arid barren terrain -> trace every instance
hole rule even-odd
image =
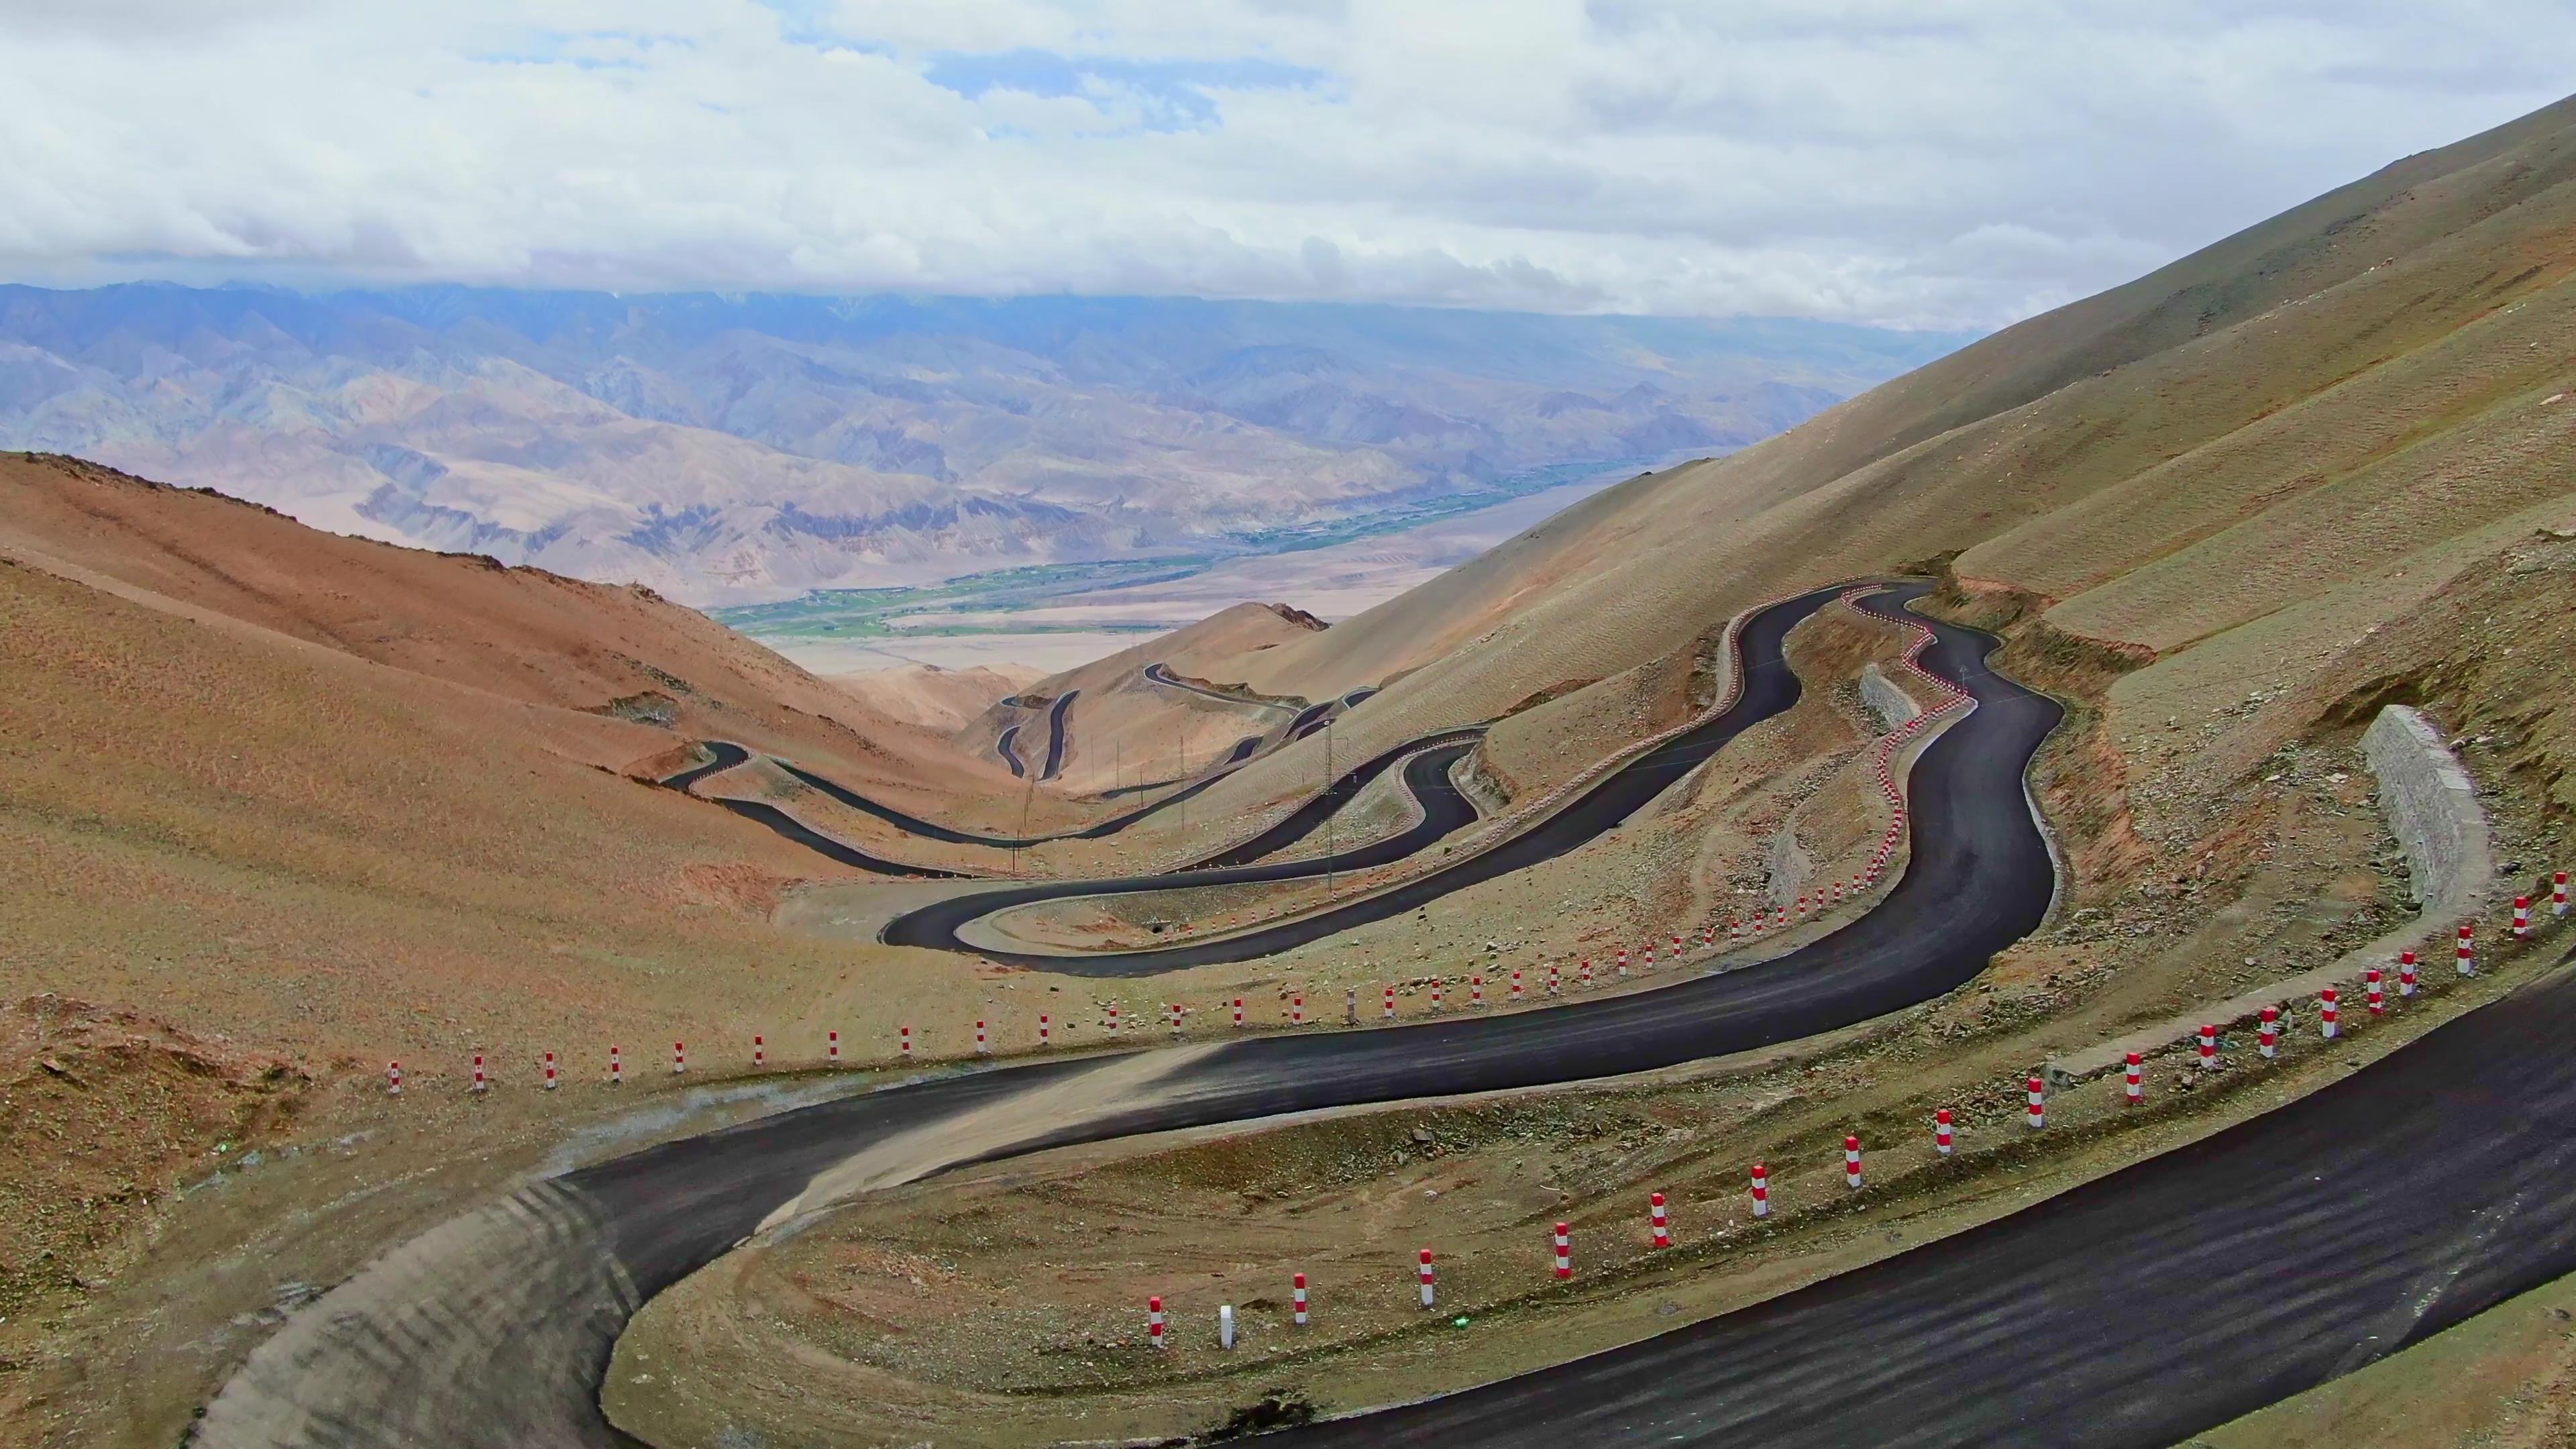
[[[0,458],[7,746],[0,751],[10,1215],[0,1385],[13,1436],[40,1443],[1144,1443],[1275,1425],[1317,1442],[1556,1443],[1760,1433],[1765,1442],[2554,1444],[2576,1420],[2576,1356],[2536,1301],[2576,1267],[2567,955],[2547,877],[2576,863],[2576,101],[2371,175],[2117,289],[2013,327],[1741,453],[1619,484],[1405,595],[1324,629],[1295,605],[1247,605],[1059,677],[954,680],[892,700],[833,685],[651,593],[317,533],[255,507],[48,455]],[[2456,898],[2411,867],[2364,733],[2390,704],[2422,709],[2475,784],[2488,865]],[[2309,973],[2408,939],[2426,986],[2323,1036]],[[2278,1057],[2225,1005],[2276,988],[2292,1008]],[[959,949],[884,943],[933,907],[967,915]],[[978,916],[970,897],[1080,880],[1100,888]],[[2087,1055],[2138,1036],[2141,1106]],[[2481,975],[2447,964],[2460,920],[2475,926]],[[1437,1249],[1439,1313],[1414,1299],[1422,1250]],[[1675,1246],[1650,1246],[1647,1194],[1667,1197]],[[1317,1311],[1301,1332],[1281,1306],[1303,1272]],[[1404,764],[1463,731],[1473,743],[1437,770]],[[1748,1215],[1752,1163],[1769,1166],[1770,1215]],[[1553,1275],[1554,1224],[1572,1229],[1574,1277]],[[1866,1187],[1845,1185],[1845,1136],[1867,1147]],[[2511,936],[2511,899],[2539,894],[2533,933]],[[1344,859],[1439,825],[1398,859]],[[1292,860],[1273,880],[1191,874]],[[2045,1129],[2020,1125],[2044,1063]]]

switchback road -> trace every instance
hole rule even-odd
[[[203,1445],[609,1445],[629,1442],[600,1417],[596,1394],[618,1331],[642,1302],[724,1251],[803,1193],[820,1172],[872,1148],[928,1137],[951,1156],[923,1158],[922,1172],[1082,1141],[1316,1108],[1560,1082],[1629,1072],[1796,1039],[1925,1001],[1962,983],[2042,918],[2054,871],[2022,791],[2022,770],[2058,715],[2054,704],[1984,670],[1985,636],[1942,625],[1925,664],[1962,684],[1979,707],[1928,745],[1912,769],[1914,850],[1906,872],[1871,914],[1788,955],[1646,992],[1556,1007],[1375,1030],[1253,1039],[1204,1048],[1026,1065],[924,1080],[785,1113],[552,1178],[415,1240],[293,1316],[211,1403],[198,1438]],[[1610,829],[1722,743],[1698,729],[1643,754],[1565,811]],[[1797,688],[1778,655],[1787,626],[1833,597],[1831,589],[1760,612],[1741,635],[1744,693],[1720,721],[1777,711]]]

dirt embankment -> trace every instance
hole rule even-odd
[[[27,1391],[24,1359],[31,1345],[126,1270],[149,1245],[166,1204],[184,1185],[246,1159],[254,1163],[295,1127],[313,1079],[295,1062],[199,1037],[140,1014],[50,994],[21,999],[0,1016],[0,1398],[16,1401]]]

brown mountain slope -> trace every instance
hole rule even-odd
[[[2058,629],[2167,653],[2250,629],[2246,658],[2313,652],[2387,618],[2536,525],[2563,515],[2576,485],[2576,364],[2576,100],[2450,147],[2412,157],[2108,293],[2009,329],[1744,452],[1618,486],[1434,583],[1250,663],[1255,688],[1314,696],[1401,676],[1344,734],[1354,753],[1428,726],[1493,716],[1567,679],[1600,679],[1606,695],[1627,689],[1619,676],[1681,651],[1735,608],[1805,583],[1957,553],[1964,576],[2036,595]],[[1541,787],[1619,742],[1604,735],[1569,750],[1555,725],[1591,709],[1579,692],[1498,726],[1489,749],[1508,777]],[[1300,746],[1211,793],[1212,814],[1281,798],[1315,773]]]
[[[660,725],[655,733],[618,737],[637,754],[603,763],[642,767],[686,738],[723,737],[819,761],[898,793],[930,769],[968,790],[999,772],[953,756],[931,731],[888,717],[747,639],[645,590],[589,583],[467,555],[437,554],[313,530],[272,511],[215,494],[162,486],[74,459],[0,454],[0,553],[206,619],[228,620],[403,670],[513,699]]]
[[[1283,607],[1246,602],[1077,668],[1038,680],[1012,699],[1050,703],[1069,691],[1082,691],[1069,715],[1070,735],[1058,789],[1081,795],[1193,773],[1226,754],[1243,736],[1277,728],[1290,718],[1288,709],[1265,707],[1249,694],[1239,705],[1144,680],[1143,669],[1159,662],[1180,680],[1234,694],[1263,654],[1315,636],[1322,622]],[[958,732],[959,745],[989,751],[1000,727],[1020,723],[1019,751],[1034,769],[1046,756],[1051,725],[1047,707],[1005,701]]]

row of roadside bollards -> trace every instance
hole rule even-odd
[[[1965,693],[1921,669],[1915,658],[1934,641],[1931,630],[1918,627],[1917,638],[1905,656],[1907,664],[1939,690],[1939,704],[1883,735],[1872,763],[1875,781],[1890,807],[1891,818],[1865,869],[1800,894],[1794,907],[1780,906],[1766,919],[1762,912],[1726,922],[1726,944],[1731,948],[1803,922],[1811,915],[1860,897],[1879,880],[1892,861],[1907,826],[1907,811],[1890,762],[1896,750],[1913,741],[1939,713],[1968,698]],[[492,1085],[483,1054],[474,1055],[471,1092],[485,1094]],[[609,1047],[607,1080],[612,1086],[624,1083],[621,1047]],[[1170,1034],[1177,1039],[1185,1034],[1185,1009],[1180,1003],[1167,1003]],[[543,1088],[554,1091],[559,1082],[554,1051],[542,1054]],[[1291,995],[1287,1023],[1298,1028],[1307,1024],[1303,992]],[[1052,1014],[1038,1015],[1036,1033],[1039,1050],[1052,1049]],[[401,1064],[398,1059],[387,1064],[387,1093],[398,1097],[404,1088]],[[913,1028],[904,1024],[898,1033],[898,1061],[913,1059]],[[1524,1000],[1523,971],[1516,967],[1509,972],[1509,1001],[1516,1005]],[[973,1041],[978,1056],[991,1055],[987,1022],[977,1019]],[[1588,990],[1596,983],[1592,958],[1584,955],[1577,966],[1579,986]],[[1113,1004],[1105,1009],[1105,1033],[1113,1040],[1120,1035],[1121,1009]],[[1486,1005],[1483,975],[1469,976],[1471,1010]],[[1553,998],[1562,991],[1561,963],[1548,963],[1546,993]],[[1396,1020],[1396,985],[1383,987],[1382,1020]],[[1686,949],[1684,933],[1669,933],[1669,960],[1679,966]],[[753,1036],[752,1064],[755,1071],[768,1068],[764,1036]],[[833,1029],[827,1036],[826,1065],[840,1065],[840,1033]],[[1716,921],[1700,926],[1700,947],[1714,951],[1718,944]],[[1625,946],[1615,949],[1615,971],[1622,981],[1630,975],[1630,953]],[[685,1043],[673,1042],[671,1074],[687,1072]],[[1355,986],[1346,991],[1345,1022],[1358,1022],[1358,992]],[[1231,1000],[1233,1027],[1247,1026],[1244,998]],[[1436,978],[1428,986],[1431,1013],[1442,1010],[1441,982]],[[1643,949],[1643,969],[1651,974],[1657,967],[1652,937]],[[2564,877],[2561,873],[2560,910],[2564,912]]]
[[[2456,927],[2455,970],[2463,978],[2476,976],[2475,927],[2465,922]],[[2318,993],[2320,1030],[2327,1040],[2339,1035],[2341,1003],[2338,989],[2329,987]],[[2372,1017],[2384,1014],[2386,1004],[2382,968],[2365,971],[2365,1007]],[[2400,999],[2415,996],[2419,985],[2416,953],[2406,950],[2399,958],[2397,990]],[[2279,1008],[2266,1006],[2261,1013],[2260,1053],[2267,1058],[2277,1055]],[[2533,899],[2520,895],[2514,899],[2510,935],[2525,940],[2532,934]],[[2568,872],[2553,872],[2550,906],[2553,916],[2564,918],[2570,911]],[[483,1053],[472,1057],[471,1092],[481,1094],[489,1091],[493,1079]],[[2132,1052],[2126,1064],[2129,1101],[2143,1100],[2140,1054]],[[2217,1026],[2206,1025],[2198,1036],[2202,1066],[2215,1066]],[[542,1088],[553,1091],[560,1083],[556,1053],[546,1050],[541,1057]],[[612,1085],[623,1085],[622,1048],[612,1043],[607,1052],[606,1079]],[[1043,1051],[1053,1046],[1053,1014],[1039,1014],[1036,1028],[1037,1046]],[[897,1061],[914,1059],[914,1029],[906,1024],[898,1029]],[[1177,1039],[1185,1033],[1185,1007],[1179,1003],[1166,1004],[1170,1034]],[[1302,991],[1289,997],[1288,1024],[1300,1028],[1308,1023]],[[987,1057],[992,1051],[987,1020],[974,1022],[974,1054]],[[826,1032],[824,1064],[836,1068],[842,1061],[839,1031]],[[673,1041],[669,1071],[675,1076],[687,1073],[686,1043]],[[398,1060],[387,1064],[387,1094],[401,1096],[404,1072]],[[768,1067],[765,1036],[753,1036],[750,1062],[755,1071]],[[1231,1021],[1238,1031],[1248,1026],[1244,997],[1231,998]],[[1121,1032],[1121,1009],[1115,1005],[1105,1008],[1106,1032],[1114,1040]],[[2030,1126],[2045,1125],[2037,1078],[2033,1078]],[[1383,986],[1382,1018],[1396,1019],[1396,985]],[[1510,971],[1509,998],[1517,1004],[1523,997],[1522,971]],[[1484,1006],[1482,974],[1470,976],[1471,1006]],[[1875,879],[1884,863],[1883,856],[1853,882],[1856,891]],[[1346,990],[1345,1019],[1358,1020],[1358,988]],[[1551,998],[1561,991],[1559,966],[1551,963],[1545,989]],[[1431,1011],[1441,1011],[1441,984],[1435,979],[1428,988]],[[1588,988],[1594,979],[1589,957],[1580,960],[1580,983]],[[1628,971],[1628,951],[1619,948],[1616,968],[1623,978]],[[1715,945],[1714,925],[1703,928],[1704,944]],[[1654,949],[1645,947],[1646,969],[1653,970]],[[1683,937],[1672,936],[1675,959],[1679,958]],[[1818,891],[1814,906],[1828,904],[1824,891]],[[1801,897],[1799,916],[1813,908]],[[1730,926],[1730,941],[1738,939],[1739,926]]]
[[[1574,1277],[1573,1233],[1570,1223],[1558,1221],[1549,1236],[1547,1264],[1554,1280],[1565,1283]],[[1653,1249],[1673,1247],[1671,1206],[1662,1191],[1648,1195],[1647,1226]],[[2317,993],[2321,1039],[2333,1042],[2341,1036],[2340,993],[2330,986]],[[1427,1247],[1418,1250],[1416,1274],[1420,1306],[1426,1310],[1437,1306],[1437,1281],[1433,1250]],[[1771,1212],[1768,1166],[1757,1161],[1749,1173],[1750,1217],[1767,1220]],[[1865,1187],[1862,1141],[1855,1132],[1843,1138],[1844,1183],[1849,1192]],[[2267,1060],[2278,1058],[2283,1013],[2269,1005],[2260,1014],[2258,1053]],[[2456,928],[2454,969],[2462,979],[2477,975],[2474,925],[2465,923]],[[2033,1131],[2045,1130],[2047,1086],[2043,1076],[2026,1078],[2026,1126]],[[1956,1117],[1946,1106],[1933,1114],[1934,1151],[1943,1159],[1955,1155]],[[2216,1068],[2221,1054],[2217,1025],[2203,1025],[2192,1040],[2202,1072]],[[2129,1051],[2125,1060],[2124,1095],[2128,1106],[2144,1104],[2143,1054]],[[2416,952],[2400,953],[2397,995],[2402,999],[2415,997],[2420,986]],[[2370,1017],[2383,1016],[2387,1006],[2381,970],[2372,967],[2365,974],[2365,1006]],[[1157,1348],[1166,1347],[1164,1301],[1158,1296],[1149,1299],[1149,1341]],[[1311,1322],[1307,1274],[1294,1274],[1295,1325],[1302,1327]],[[2511,933],[2519,939],[2531,936],[2531,900],[2524,896],[2515,900]],[[2555,872],[2551,904],[2554,916],[2569,914],[2567,873]],[[1234,1347],[1235,1323],[1231,1304],[1219,1310],[1221,1346]]]

